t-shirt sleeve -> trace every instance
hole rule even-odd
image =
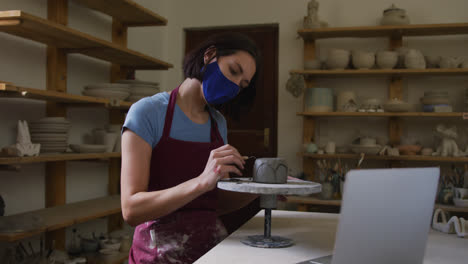
[[[144,98],[133,104],[130,108],[128,112],[123,126],[122,133],[127,129],[129,129],[135,133],[143,139],[154,149],[158,126],[153,104],[149,98]]]

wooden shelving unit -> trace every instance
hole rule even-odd
[[[158,70],[166,70],[172,67],[172,64],[156,59],[114,43],[102,40],[88,34],[83,33],[60,24],[41,18],[31,15],[19,10],[13,10],[9,11],[0,11],[0,31],[56,47],[56,48],[65,49],[67,53],[78,53],[118,64],[124,67],[135,69]]]
[[[39,100],[52,101],[58,103],[70,105],[102,106],[111,108],[128,109],[132,104],[131,102],[123,101],[119,101],[115,102],[105,98],[98,98],[89,96],[85,96],[69,94],[64,92],[60,92],[48,90],[44,90],[32,88],[19,87],[9,83],[2,83],[0,80],[0,97],[17,98],[32,99]]]
[[[463,163],[468,162],[468,157],[452,157],[430,156],[415,155],[413,156],[406,155],[394,156],[366,155],[365,155],[365,160],[372,160],[395,161],[410,161],[433,162],[444,162],[459,163]],[[344,154],[312,154],[299,152],[298,155],[304,158],[315,159],[360,159],[360,154],[350,154],[346,153]]]
[[[286,203],[290,203],[299,204],[312,205],[333,206],[341,206],[341,200],[323,200],[313,197],[290,196],[289,196],[288,195]],[[435,204],[435,208],[440,208],[448,212],[455,212],[468,213],[468,208],[464,207],[456,207],[452,205],[447,205]]]
[[[124,0],[73,0],[77,3],[87,7],[98,11],[108,15],[120,21],[123,25],[128,27],[153,26],[162,26],[167,25],[167,19],[136,3],[132,1]]]
[[[127,48],[127,32],[129,26],[160,26],[168,24],[166,19],[146,8],[130,0],[75,0],[75,2],[108,15],[112,16],[112,43],[68,27],[68,0],[47,0],[47,19],[34,16],[19,10],[0,11],[0,31],[47,45],[46,90],[20,87],[5,81],[0,81],[0,97],[22,98],[46,101],[46,115],[54,117],[66,117],[67,106],[103,106],[109,108],[109,124],[122,124],[124,120],[124,111],[133,104],[129,102],[67,94],[67,55],[77,53],[111,62],[109,79],[112,83],[125,78],[135,70],[167,70],[174,65]],[[121,153],[59,153],[57,154],[43,154],[37,157],[0,157],[0,165],[10,165],[45,162],[45,209],[38,210],[8,217],[40,216],[44,221],[44,225],[34,230],[12,233],[0,233],[0,241],[15,241],[46,232],[46,246],[50,246],[54,240],[56,249],[65,250],[65,227],[106,216],[108,216],[108,232],[121,228],[122,221],[119,190]],[[66,204],[66,162],[79,160],[105,160],[109,163],[108,176],[108,197],[74,203]],[[121,263],[128,257],[128,253],[123,253],[109,259],[98,255],[93,263]]]
[[[23,232],[0,233],[0,241],[12,242],[43,233],[48,231],[52,231],[70,226],[121,212],[120,196],[116,195],[107,197],[89,200],[52,207],[20,214],[9,216],[7,216],[9,220],[22,219],[31,219],[32,216],[40,218],[43,225],[33,230],[26,230]]]
[[[456,68],[452,69],[421,69],[423,70],[415,69],[367,69],[369,70],[357,69],[333,70],[293,70],[289,72],[292,74],[300,74],[306,77],[336,78],[343,77],[378,77],[382,76],[386,77],[421,76],[464,76],[468,75],[468,68]]]
[[[358,38],[387,37],[396,38],[400,38],[404,36],[432,36],[447,35],[468,34],[468,23],[449,23],[445,24],[424,24],[392,26],[372,26],[350,27],[321,28],[317,29],[303,29],[298,31],[298,33],[304,40],[312,40],[328,38],[343,38],[347,37]]]
[[[109,152],[107,153],[67,153],[45,154],[40,154],[39,156],[29,157],[0,157],[0,165],[26,164],[31,163],[53,162],[62,161],[70,161],[89,160],[104,159],[117,158],[121,158],[121,153],[115,152]]]
[[[460,118],[466,118],[468,115],[467,113],[451,112],[442,113],[428,112],[380,112],[382,113],[376,112],[373,113],[369,112],[299,112],[296,114],[300,116],[319,117],[438,117],[445,118],[449,117]]]
[[[403,38],[408,37],[468,34],[468,23],[453,23],[451,24],[436,24],[389,26],[340,27],[332,28],[306,29],[298,30],[298,35],[304,39],[304,60],[311,60],[315,59],[318,40],[332,38],[386,38],[388,42],[388,50],[394,50],[403,46]],[[432,76],[468,76],[468,68],[458,69],[424,69],[420,70],[408,69],[378,69],[358,70],[354,69],[334,70],[291,70],[290,74],[302,74],[305,78],[307,88],[313,88],[317,78],[353,78],[384,77],[390,80],[387,92],[388,98],[403,99],[404,89],[402,79],[407,77]],[[420,112],[392,113],[386,112],[382,113],[338,112],[319,113],[315,112],[300,112],[296,114],[303,117],[303,142],[308,143],[315,139],[316,121],[320,118],[342,117],[359,118],[388,117],[388,132],[390,144],[399,145],[401,141],[403,130],[404,118],[457,118],[464,119],[468,117],[467,113],[430,113]],[[433,163],[444,162],[464,163],[468,162],[468,158],[420,156],[401,156],[395,157],[366,155],[364,159],[373,160],[387,160],[393,165],[393,161],[424,161]],[[356,154],[345,154],[325,155],[298,153],[303,159],[303,171],[311,180],[315,180],[315,163],[312,159],[359,159],[360,155]],[[316,200],[301,200],[305,203],[316,203]]]

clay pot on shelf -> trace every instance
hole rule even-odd
[[[340,49],[329,49],[328,51],[328,55],[326,60],[326,64],[329,69],[336,70],[342,70],[346,68],[348,66],[350,58],[350,52],[346,50]]]
[[[422,147],[423,146],[417,145],[401,145],[399,146],[398,147],[399,153],[403,155],[416,155],[421,151]]]
[[[381,21],[381,25],[406,25],[410,23],[410,20],[406,13],[405,9],[397,8],[394,4],[389,8],[384,10],[383,13],[383,17]]]
[[[394,51],[381,51],[377,53],[376,58],[376,63],[378,68],[383,69],[392,69],[397,65],[398,59],[398,53]]]
[[[356,104],[356,95],[354,91],[340,91],[337,96],[337,103],[336,110],[340,112],[346,112],[352,110],[354,110],[351,112],[355,112],[358,109],[350,109],[350,108],[353,103]]]
[[[447,69],[458,68],[460,64],[460,59],[455,57],[442,57],[440,61],[440,68]]]
[[[357,69],[368,69],[372,68],[375,64],[375,55],[373,52],[357,51],[353,51],[352,54],[352,60],[353,66]]]
[[[412,49],[408,51],[405,56],[405,67],[409,69],[424,69],[426,68],[426,64],[425,59],[421,52],[417,50]]]

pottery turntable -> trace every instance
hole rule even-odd
[[[253,178],[231,178],[218,181],[218,188],[230,191],[247,193],[260,194],[260,207],[265,210],[264,235],[259,235],[249,236],[240,242],[253,247],[270,248],[279,248],[288,247],[294,244],[293,240],[277,236],[271,236],[271,226],[272,222],[271,215],[271,210],[277,208],[277,195],[307,195],[321,192],[321,184],[309,181],[295,180],[288,180],[288,168],[284,159],[278,158],[262,158],[255,161],[253,172]]]

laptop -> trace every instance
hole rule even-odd
[[[440,172],[440,168],[409,168],[405,169],[383,169],[353,170],[347,173],[346,178],[339,222],[336,236],[334,252],[332,256],[326,256],[301,262],[300,264],[400,264],[419,264],[423,261],[434,205]]]

